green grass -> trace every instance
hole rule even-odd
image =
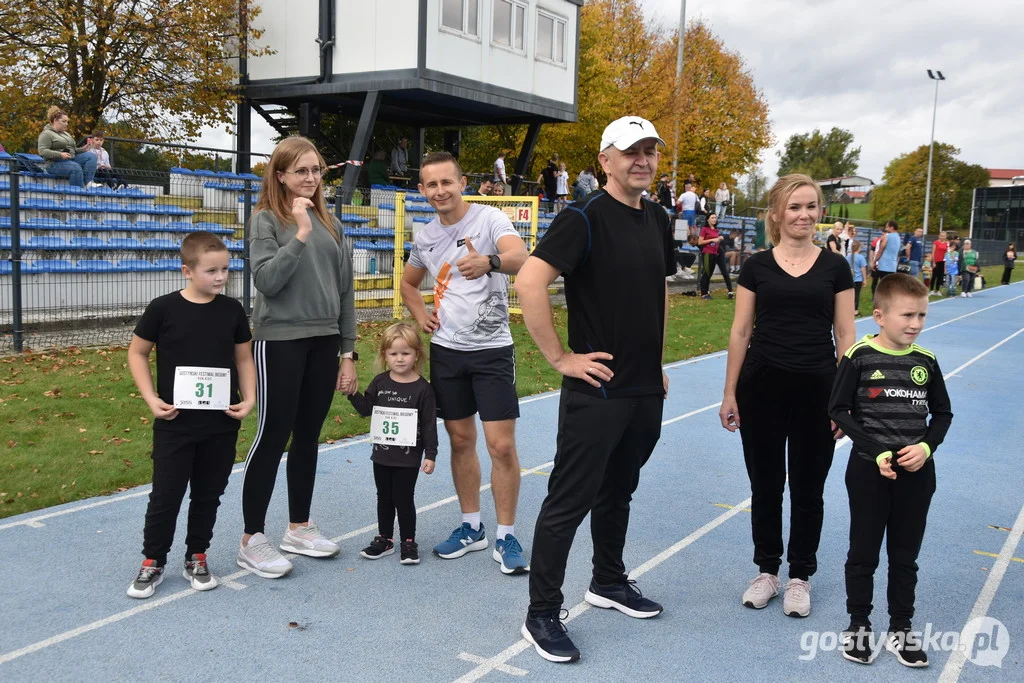
[[[151,414],[132,383],[124,348],[94,349],[71,349],[0,358],[0,421],[4,426],[0,448],[5,452],[0,467],[0,518],[89,497],[122,491],[151,481]],[[690,297],[672,296],[665,360],[670,362],[726,348],[733,307],[731,302],[723,298],[705,301]],[[557,389],[561,376],[550,368],[529,337],[521,318],[513,317],[512,330],[516,346],[518,390],[521,396]],[[320,439],[328,442],[366,433],[369,420],[359,417],[340,393],[335,398]],[[365,386],[373,374],[372,366],[377,340],[387,322],[360,324],[358,350],[365,362],[360,362],[360,386]],[[242,423],[236,459],[243,460],[255,431],[255,412]],[[564,309],[556,308],[556,327],[564,334],[566,321]]]
[[[828,208],[827,215],[833,218],[832,223],[840,212],[848,213],[848,218],[858,220],[873,220],[873,203],[855,204],[847,204],[831,203]]]
[[[986,291],[1001,284],[1001,279],[1004,268],[1000,265],[981,267],[982,276],[986,284],[985,287]],[[859,312],[864,316],[871,317],[873,309],[870,287],[870,277],[862,289]],[[1024,280],[1024,267],[1020,268],[1015,268],[1011,276],[1011,283]],[[932,301],[938,301],[938,297],[933,297]],[[860,334],[867,333],[861,330]],[[878,330],[872,330],[873,333]]]

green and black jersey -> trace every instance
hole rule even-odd
[[[886,452],[896,453],[906,446],[921,443],[930,457],[944,439],[953,417],[949,398],[937,360],[931,352],[915,344],[903,351],[886,350],[874,342],[874,336],[869,335],[849,348],[839,365],[829,405],[829,415],[852,440],[854,451],[861,457],[873,461]]]

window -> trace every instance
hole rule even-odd
[[[441,23],[443,28],[475,37],[479,35],[478,18],[479,0],[442,0],[441,17]]]
[[[565,42],[566,20],[538,10],[537,21],[537,37],[536,54],[537,58],[560,64],[565,64]]]
[[[527,7],[524,3],[514,0],[494,0],[493,33],[493,42],[498,45],[504,46],[520,52],[525,52],[525,19]]]

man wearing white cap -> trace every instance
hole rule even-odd
[[[560,619],[563,596],[561,590],[570,548],[578,526],[589,512],[593,545],[593,577],[584,599],[596,607],[615,609],[637,619],[660,615],[662,606],[642,595],[625,573],[623,554],[631,498],[638,485],[640,469],[647,462],[660,436],[663,402],[669,385],[661,366],[668,304],[665,277],[674,273],[673,236],[666,212],[657,204],[640,197],[655,179],[662,141],[651,122],[633,115],[613,121],[604,131],[598,158],[608,178],[606,186],[560,212],[519,273],[515,283],[528,329],[547,361],[563,375],[555,463],[536,524],[530,581],[530,608],[521,632],[543,658],[558,662],[576,661],[580,656]],[[564,349],[554,326],[547,288],[561,273],[564,277],[570,351]]]

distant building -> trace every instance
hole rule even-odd
[[[990,176],[989,187],[1003,187],[1013,185],[1024,185],[1024,169],[986,169]],[[1014,183],[1014,178],[1018,179]]]
[[[872,190],[842,190],[836,197],[836,201],[843,204],[857,204],[868,203],[872,201]]]
[[[1014,186],[1008,185],[977,188],[974,192],[970,231],[971,236],[976,239],[1006,242],[1024,243],[1024,183],[1019,182]]]

